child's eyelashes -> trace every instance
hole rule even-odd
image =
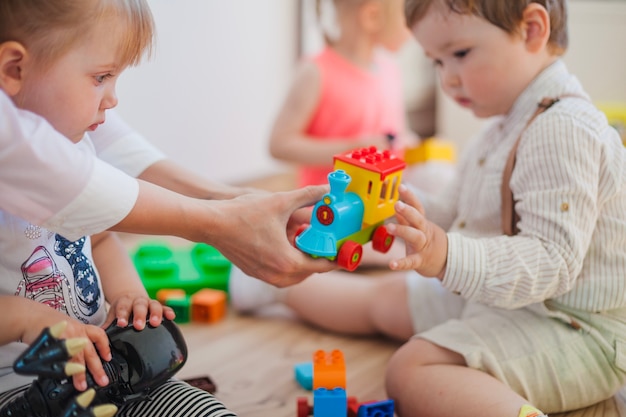
[[[462,59],[466,57],[469,53],[470,52],[470,48],[466,48],[466,49],[457,50],[453,52],[451,54],[454,59]],[[444,59],[437,59],[433,58],[432,61],[434,66],[437,67],[442,67],[444,64]]]
[[[101,84],[108,79],[113,77],[113,74],[109,73],[105,74],[103,74],[94,76],[94,78],[97,84]]]
[[[469,47],[468,49],[464,49],[460,50],[454,52],[453,55],[456,58],[464,58],[470,51]]]

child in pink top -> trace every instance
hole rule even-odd
[[[327,45],[318,55],[304,62],[297,74],[273,128],[270,141],[270,152],[275,158],[299,164],[298,185],[327,184],[326,176],[332,169],[333,155],[362,146],[373,146],[398,150],[417,144],[417,138],[407,130],[402,99],[400,70],[389,52],[398,50],[408,37],[408,30],[405,25],[403,9],[404,0],[318,0],[321,20],[332,21],[333,27],[325,33]]]

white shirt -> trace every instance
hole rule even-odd
[[[137,177],[147,168],[154,163],[167,157],[161,151],[156,148],[124,122],[120,116],[114,111],[108,111],[106,115],[106,122],[95,131],[88,134],[92,140],[99,158],[104,161],[132,176]]]
[[[29,112],[17,109],[5,93],[0,90],[0,208],[35,223],[56,231],[71,239],[105,230],[121,221],[132,210],[138,195],[138,183],[129,176],[101,161],[85,150],[75,146],[66,138],[57,132],[42,118]]]
[[[626,306],[626,177],[626,152],[616,130],[609,126],[604,115],[593,106],[590,99],[564,98],[535,119],[524,132],[517,153],[517,159],[510,183],[520,218],[518,236],[504,236],[501,227],[501,184],[504,168],[509,152],[542,98],[571,94],[586,96],[577,79],[568,73],[564,63],[557,61],[539,75],[518,98],[509,114],[497,119],[478,136],[460,162],[458,179],[437,201],[425,201],[426,215],[448,231],[448,256],[443,285],[467,299],[502,308],[518,308],[550,299],[574,309],[597,312]]]
[[[44,304],[84,323],[101,325],[106,317],[105,300],[101,283],[92,255],[90,236],[84,236],[77,239],[67,239],[61,235],[34,225],[19,217],[0,210],[0,294],[24,297]],[[29,380],[13,373],[12,364],[25,347],[22,343],[15,342],[0,346],[0,392],[22,385]],[[95,150],[87,134],[80,143],[71,145],[90,155],[95,155]]]

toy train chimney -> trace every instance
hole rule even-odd
[[[336,201],[342,201],[345,195],[345,191],[351,180],[351,177],[343,170],[336,170],[328,174],[328,179],[330,186],[330,194],[335,197]]]

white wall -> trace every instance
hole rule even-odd
[[[564,58],[569,70],[576,75],[595,102],[612,101],[626,102],[626,2],[619,0],[569,0],[569,26],[570,46]],[[477,131],[483,122],[475,117],[466,109],[462,109],[438,91],[437,118],[438,132],[439,136],[455,140],[461,149],[469,136]]]
[[[266,175],[280,169],[267,152],[267,140],[272,121],[283,98],[291,78],[297,50],[296,26],[297,22],[297,2],[293,0],[150,0],[157,28],[156,54],[152,59],[123,73],[118,84],[119,112],[128,122],[172,158],[201,174],[220,181],[233,182],[251,179],[255,175]]]

